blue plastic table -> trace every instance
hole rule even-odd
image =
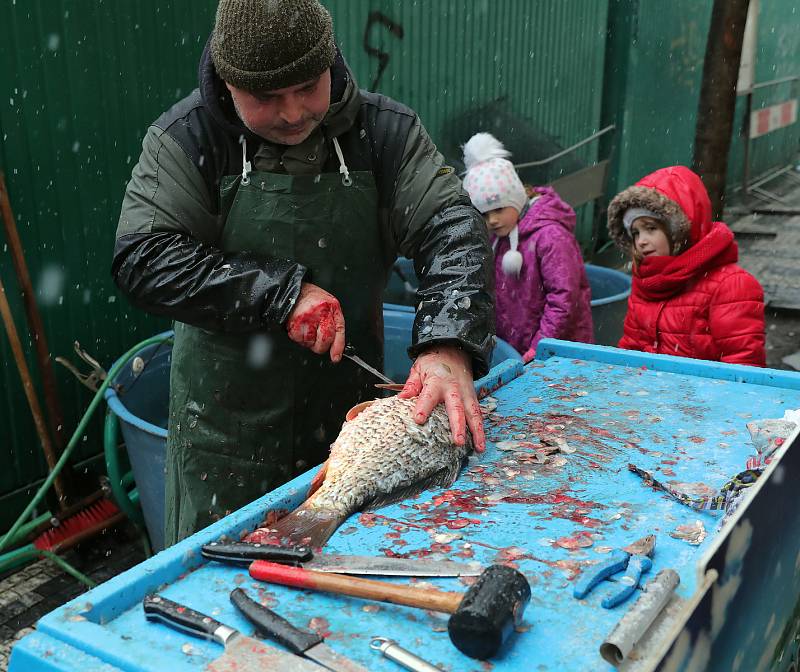
[[[717,531],[720,514],[695,511],[647,486],[626,467],[631,461],[666,482],[700,482],[717,489],[742,469],[753,451],[745,425],[752,419],[781,417],[786,409],[800,406],[800,375],[543,340],[536,361],[525,367],[515,362],[504,363],[476,384],[498,404],[486,421],[490,445],[484,455],[473,457],[452,488],[426,492],[412,500],[350,518],[327,544],[325,551],[512,563],[527,575],[533,591],[523,626],[499,657],[487,662],[471,660],[452,647],[446,631],[446,615],[343,597],[295,590],[253,581],[245,570],[205,562],[199,555],[200,546],[225,534],[235,537],[258,524],[268,509],[291,509],[301,501],[314,472],[308,473],[42,618],[35,633],[24,638],[13,650],[9,672],[165,671],[200,670],[222,652],[221,648],[145,621],[140,602],[145,594],[155,590],[249,633],[254,632],[227,598],[233,587],[242,586],[294,623],[324,632],[329,646],[376,671],[401,669],[369,648],[371,636],[387,636],[446,670],[612,670],[598,655],[598,647],[633,600],[609,611],[600,607],[601,588],[582,601],[572,598],[572,583],[578,574],[616,549],[651,533],[658,535],[651,574],[670,566],[682,577],[677,594],[693,605],[710,587],[697,585],[704,559],[727,533]],[[669,535],[677,526],[701,520],[709,534],[697,547]],[[531,445],[557,441],[568,448],[543,465],[533,459]],[[454,578],[416,581],[447,590],[466,591],[465,583]]]

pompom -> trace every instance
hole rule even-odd
[[[474,135],[463,145],[465,167],[468,171],[477,164],[491,159],[500,158],[507,158],[512,155],[505,148],[501,142],[489,133],[482,132]]]
[[[521,271],[523,263],[523,256],[518,250],[509,250],[503,255],[502,262],[502,270],[506,275],[518,277]]]

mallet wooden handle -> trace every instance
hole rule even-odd
[[[424,589],[326,572],[323,572],[264,561],[255,561],[250,565],[249,572],[254,579],[286,586],[341,594],[366,599],[397,604],[453,614],[458,608],[463,597],[462,593],[446,592],[428,588]]]

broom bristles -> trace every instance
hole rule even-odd
[[[34,540],[33,545],[40,550],[50,550],[57,545],[79,533],[105,520],[109,519],[119,513],[119,509],[113,501],[104,498],[94,503],[76,514],[65,519],[56,527],[51,528],[42,533]]]

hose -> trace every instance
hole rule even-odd
[[[60,457],[25,509],[19,516],[7,533],[0,540],[0,551],[4,550],[13,542],[22,538],[22,530],[30,531],[44,520],[44,516],[40,516],[30,522],[25,522],[43,498],[79,443],[93,414],[101,402],[105,391],[122,368],[142,349],[150,345],[159,344],[171,339],[172,335],[161,334],[149,338],[129,349],[111,368],[90,403]],[[95,585],[93,581],[72,567],[56,554],[30,545],[0,555],[0,571],[39,557],[46,557],[55,563],[68,573],[86,585],[91,587]],[[134,504],[138,496],[129,496],[123,489],[123,482],[128,480],[127,475],[120,477],[117,462],[116,467],[115,477],[111,478],[111,486],[117,503],[122,511],[128,515],[128,510],[134,510]],[[148,540],[142,539],[146,552],[149,548]],[[135,522],[138,516],[134,515],[130,518]],[[122,496],[117,496],[117,491],[122,491]]]

